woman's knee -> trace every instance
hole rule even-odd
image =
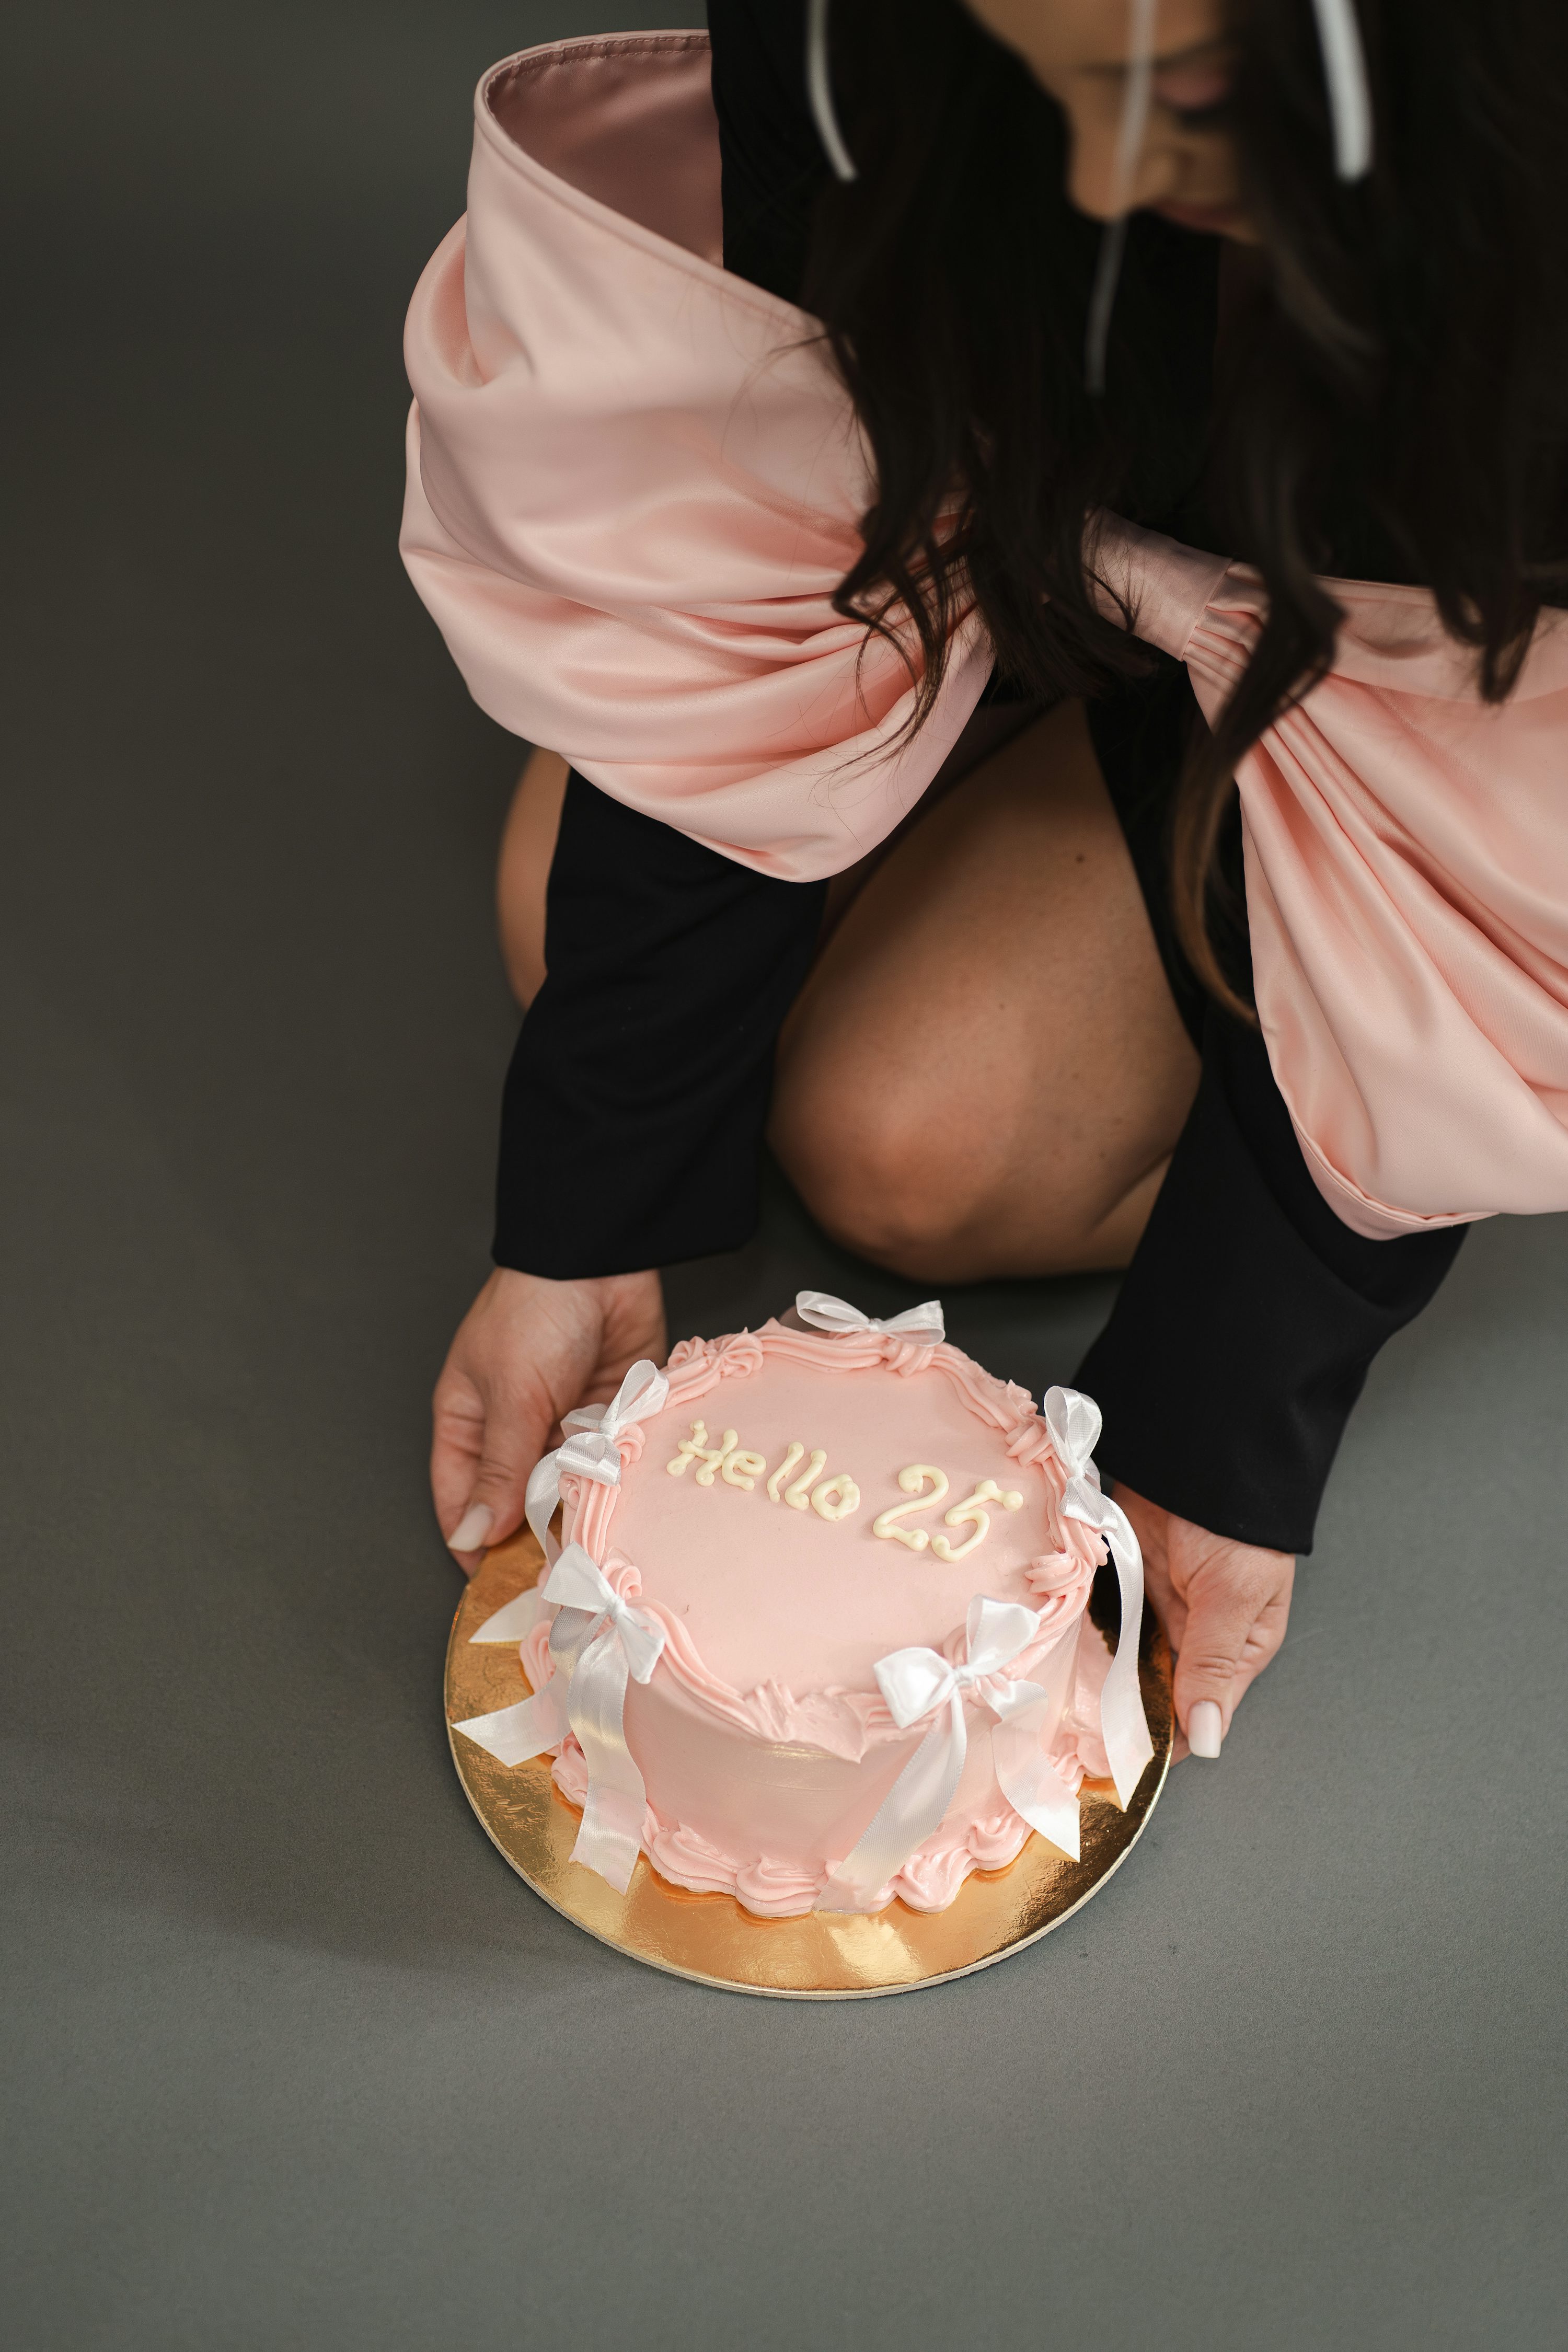
[[[773,1150],[812,1214],[832,1238],[872,1262],[920,1279],[941,1273],[956,1279],[952,1260],[984,1214],[990,1176],[980,1156],[955,1150],[931,1121],[928,1106],[904,1105],[886,1094],[879,1100],[808,1111],[800,1103],[778,1105],[769,1135]]]
[[[984,1124],[933,1118],[929,1102],[901,1102],[886,1096],[835,1111],[784,1099],[777,1105],[769,1137],[773,1149],[811,1213],[830,1237],[868,1261],[917,1281],[963,1281],[1032,1276],[1123,1267],[1135,1249],[1164,1171],[1163,1159],[1127,1183],[1067,1152],[1044,1152],[1037,1164],[1020,1168],[1005,1151],[986,1152]]]

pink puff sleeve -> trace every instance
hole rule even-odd
[[[849,403],[824,355],[816,321],[718,268],[718,155],[701,36],[562,44],[500,65],[479,85],[468,218],[451,232],[423,274],[408,318],[405,350],[414,396],[402,554],[479,706],[519,736],[557,750],[604,791],[744,865],[785,879],[811,880],[843,869],[891,832],[939,769],[984,686],[991,656],[976,620],[963,620],[933,717],[906,739],[915,689],[899,652],[833,612],[832,595],[858,553],[869,473]]]

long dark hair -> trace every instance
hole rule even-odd
[[[1542,603],[1568,601],[1568,8],[1563,0],[1359,0],[1375,106],[1375,164],[1364,183],[1337,183],[1312,0],[1235,0],[1238,72],[1226,111],[1265,257],[1210,402],[1170,380],[1170,355],[1194,340],[1171,331],[1172,308],[1201,302],[1213,250],[1147,215],[1131,222],[1102,399],[1085,389],[1084,328],[1100,231],[1067,203],[1065,125],[1024,67],[952,0],[835,0],[834,77],[860,178],[826,190],[816,210],[805,287],[868,434],[878,479],[861,559],[841,585],[838,609],[886,628],[906,611],[919,637],[924,678],[916,723],[934,698],[952,622],[973,597],[1006,676],[1042,699],[1093,691],[1140,665],[1138,646],[1097,604],[1084,518],[1109,504],[1181,533],[1184,515],[1205,510],[1225,552],[1256,565],[1269,593],[1268,615],[1247,673],[1185,774],[1174,808],[1172,879],[1176,927],[1194,966],[1217,996],[1237,1003],[1210,937],[1222,884],[1216,853],[1237,761],[1265,727],[1327,667],[1341,613],[1321,573],[1400,578],[1427,585],[1452,635],[1476,649],[1480,693],[1498,700],[1511,689]],[[1208,409],[1207,441],[1173,439],[1167,420]]]

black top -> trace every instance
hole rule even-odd
[[[1164,663],[1149,682],[1117,689],[1089,713],[1096,749],[1131,847],[1173,994],[1204,1057],[1199,1093],[1110,1319],[1076,1377],[1105,1413],[1104,1471],[1213,1532],[1287,1550],[1310,1550],[1317,1509],[1344,1423],[1379,1346],[1426,1306],[1454,1259],[1463,1227],[1374,1244],[1340,1223],[1310,1177],[1258,1031],[1228,1017],[1203,995],[1172,934],[1163,848],[1164,812],[1179,772],[1191,698],[1184,672]],[[762,877],[572,775],[547,893],[546,980],[525,1021],[504,1091],[496,1262],[563,1280],[632,1271],[740,1246],[756,1226],[759,1159],[777,1030],[811,963],[826,887]],[[810,206],[825,169],[804,96],[801,0],[710,0],[714,93],[721,140],[726,266],[789,299],[799,287]],[[1173,529],[1174,517],[1129,502],[1134,520]],[[1212,308],[1194,302],[1194,334],[1212,338]],[[1206,382],[1206,352],[1180,381]]]

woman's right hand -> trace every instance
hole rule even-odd
[[[645,1357],[662,1366],[668,1349],[661,1284],[657,1270],[564,1283],[499,1267],[487,1281],[456,1334],[434,1393],[431,1478],[436,1512],[444,1538],[468,1575],[474,1573],[486,1549],[508,1538],[522,1521],[527,1476],[552,1443],[563,1413],[584,1402],[608,1402],[632,1363]]]
[[[1176,1654],[1173,1693],[1178,1728],[1172,1759],[1177,1762],[1188,1754],[1217,1759],[1236,1708],[1252,1683],[1279,1652],[1287,1630],[1295,1568],[1293,1556],[1217,1536],[1117,1484],[1116,1497],[1134,1527],[1143,1556],[1145,1590]]]

